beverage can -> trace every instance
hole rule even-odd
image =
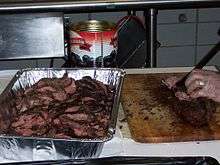
[[[115,63],[115,59],[117,51],[117,36],[115,26],[115,24],[105,21],[90,20],[88,21],[80,22],[76,24],[71,24],[69,29],[70,41],[70,48],[72,57],[75,62],[76,66],[83,67],[114,67]]]

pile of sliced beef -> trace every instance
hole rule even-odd
[[[113,87],[104,84],[87,76],[79,80],[75,80],[65,75],[61,78],[44,78],[40,80],[32,86],[22,91],[17,92],[15,98],[15,113],[8,133],[14,135],[43,137],[58,138],[92,138],[90,139],[106,137],[113,101],[114,91]]]

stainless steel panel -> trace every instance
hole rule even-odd
[[[64,47],[63,14],[61,13],[36,13],[34,14],[18,14],[4,15],[0,15],[0,60],[7,59],[26,59],[56,57],[64,57]]]
[[[180,15],[185,15],[186,19],[185,22],[181,22],[184,23],[189,23],[196,22],[196,10],[194,9],[182,9],[178,10],[159,10],[158,13],[158,24],[177,23],[181,23],[180,17],[182,16]]]

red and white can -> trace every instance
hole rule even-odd
[[[89,21],[80,22],[76,24],[72,24],[70,27],[70,46],[71,54],[76,64],[76,66],[85,67],[114,67],[115,62],[115,58],[117,51],[117,36],[116,32],[115,25],[106,21],[89,20]]]

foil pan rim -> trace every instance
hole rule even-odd
[[[106,70],[113,71],[117,71],[121,72],[121,75],[119,76],[124,76],[126,72],[125,71],[124,69],[116,68],[104,68],[90,67],[86,68],[76,67],[74,68],[27,68],[18,70],[16,74],[18,73],[22,73],[22,72],[34,70],[35,71],[42,70],[40,71],[45,70],[61,70],[59,71],[66,70]]]

